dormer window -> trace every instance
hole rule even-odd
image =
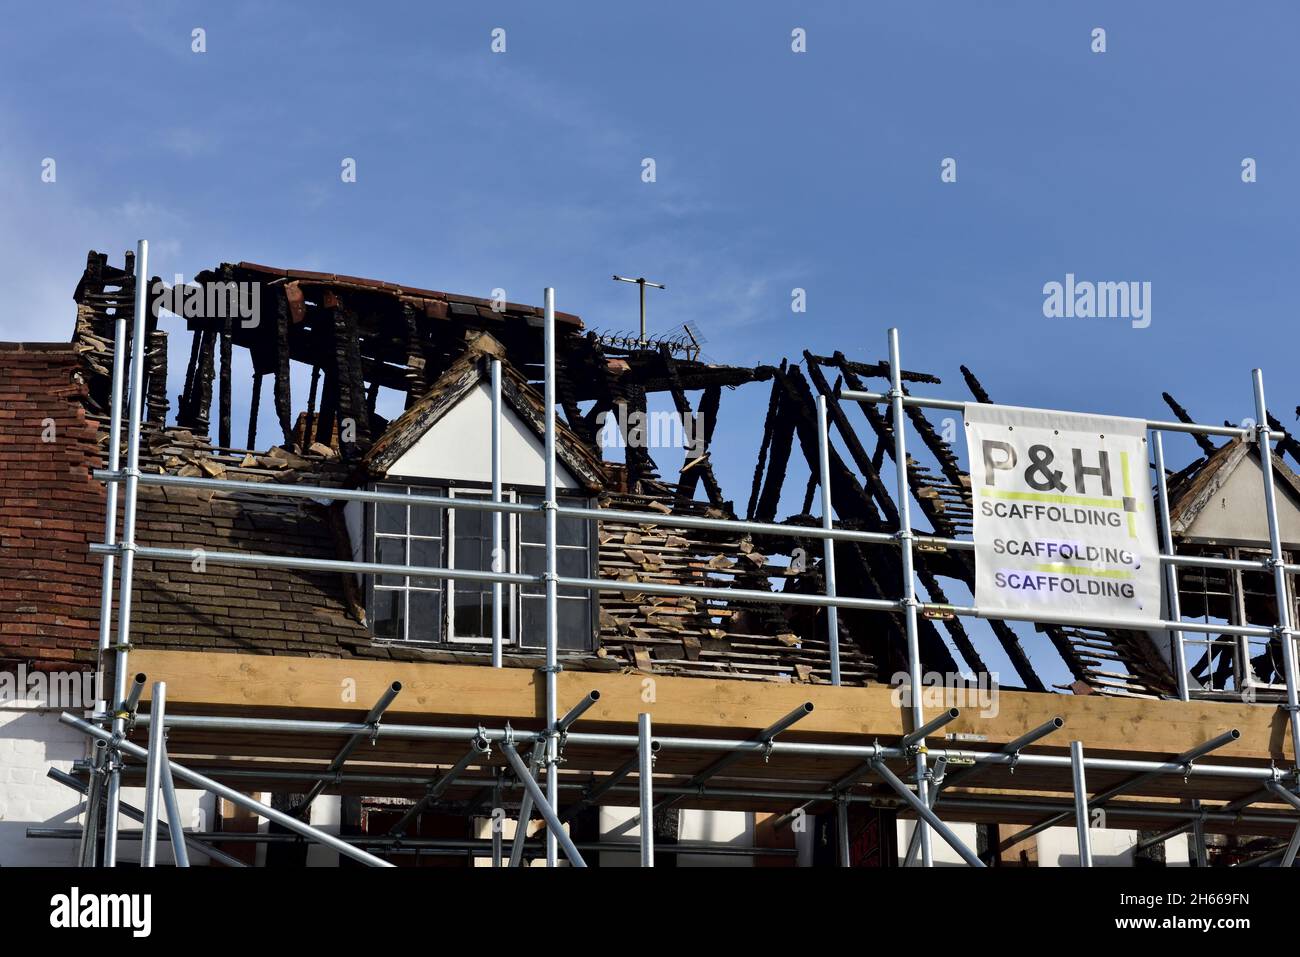
[[[492,640],[493,592],[491,583],[404,575],[375,575],[368,587],[369,616],[377,639],[425,645],[490,646]],[[370,560],[386,564],[488,571],[492,569],[492,512],[482,510],[378,504],[369,508]],[[545,598],[542,584],[503,586],[503,645],[533,651],[545,648]],[[502,515],[503,570],[541,575],[545,570],[545,527],[542,513]],[[590,651],[594,643],[594,596],[582,590],[560,589],[558,613],[560,651]],[[560,576],[594,578],[594,553],[589,522],[561,518],[557,523],[557,556]],[[409,495],[438,495],[454,498],[489,498],[490,489],[466,484],[383,484],[374,488]],[[541,495],[534,489],[504,489],[504,500],[541,504]],[[586,505],[585,497],[561,496],[563,502]]]

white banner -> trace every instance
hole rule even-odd
[[[1002,611],[1047,621],[1063,616],[1106,622],[1160,619],[1161,609],[1161,573],[1144,422],[1132,419],[968,403],[964,411],[973,499],[976,564],[975,604],[992,618]]]

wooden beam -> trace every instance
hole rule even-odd
[[[534,669],[342,659],[140,650],[132,655],[132,667],[147,674],[146,701],[153,680],[167,681],[169,712],[248,713],[258,711],[285,717],[353,716],[369,707],[395,679],[404,688],[386,715],[388,722],[512,722],[520,728],[537,727],[543,713],[543,685]],[[787,735],[790,740],[834,740],[844,743],[890,742],[909,730],[907,712],[894,704],[895,691],[887,686],[843,687],[754,683],[722,679],[655,676],[656,701],[648,704],[642,698],[645,675],[568,671],[558,674],[559,699],[563,708],[595,689],[602,697],[582,718],[582,729],[625,731],[635,727],[638,713],[649,709],[660,733],[697,733],[741,738],[767,726],[805,701],[813,702],[815,710]],[[999,691],[997,713],[984,717],[969,707],[943,733],[980,736],[979,748],[994,749],[1059,714],[1066,720],[1058,741],[1049,738],[1043,752],[1062,752],[1068,739],[1084,740],[1090,756],[1167,759],[1234,727],[1242,732],[1239,740],[1215,752],[1206,762],[1291,763],[1285,716],[1276,708],[1224,702],[1146,700]],[[949,690],[941,701],[927,702],[928,712],[959,703]]]

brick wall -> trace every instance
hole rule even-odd
[[[95,424],[86,418],[80,398],[83,393],[78,358],[71,345],[59,343],[0,343],[0,669],[10,670],[22,663],[29,669],[61,670],[94,665],[96,655],[101,561],[88,555],[88,544],[103,538],[104,490],[89,474],[98,462]]]

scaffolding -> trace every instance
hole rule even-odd
[[[88,796],[79,856],[82,866],[116,866],[122,816],[142,821],[141,865],[154,866],[158,841],[169,840],[179,866],[188,866],[187,847],[233,867],[242,863],[210,844],[239,835],[185,832],[179,817],[175,782],[211,792],[292,832],[370,866],[393,866],[370,850],[390,854],[430,848],[520,866],[526,852],[543,853],[547,866],[586,866],[582,852],[636,846],[575,843],[564,825],[583,809],[636,796],[641,866],[653,866],[656,851],[652,821],[656,809],[731,800],[762,802],[785,822],[812,805],[835,808],[838,863],[849,866],[849,807],[882,800],[858,789],[869,779],[885,785],[897,804],[918,818],[905,862],[933,866],[933,833],[973,868],[987,865],[938,815],[942,803],[995,814],[1013,809],[1047,816],[1002,843],[1005,848],[1058,822],[1074,820],[1082,865],[1090,866],[1089,816],[1153,780],[1211,781],[1240,788],[1238,799],[1217,810],[1163,804],[1140,809],[1144,818],[1170,822],[1165,838],[1218,820],[1295,828],[1282,862],[1290,867],[1300,846],[1300,818],[1247,808],[1269,797],[1300,812],[1296,768],[1260,767],[1200,760],[1241,736],[1231,729],[1162,762],[1089,756],[1082,740],[1069,741],[1069,756],[1024,752],[1065,725],[1058,716],[995,750],[929,747],[926,741],[960,714],[954,707],[927,719],[923,698],[917,616],[984,617],[979,607],[919,601],[913,570],[913,550],[972,550],[974,541],[919,533],[912,529],[905,410],[911,406],[962,412],[962,402],[912,396],[904,391],[897,329],[889,330],[889,391],[839,390],[837,397],[889,407],[900,514],[894,533],[836,528],[831,493],[826,396],[817,399],[822,520],[819,528],[658,513],[654,521],[669,526],[823,540],[824,594],[796,593],[561,576],[557,560],[557,519],[643,521],[642,513],[565,505],[556,498],[555,290],[544,290],[545,493],[540,505],[505,500],[501,488],[501,371],[499,359],[492,366],[492,494],[486,498],[458,498],[142,473],[139,467],[147,311],[148,244],[141,240],[135,260],[136,291],[129,349],[125,314],[116,315],[108,467],[93,474],[107,485],[104,541],[90,548],[104,562],[99,641],[101,679],[112,665],[112,697],[87,718],[64,712],[60,719],[94,741],[88,783],[59,771],[50,776]],[[154,682],[148,712],[138,710],[147,677],[129,672],[134,561],[192,562],[190,550],[140,546],[135,539],[138,491],[141,484],[335,501],[483,510],[492,513],[493,570],[485,571],[231,552],[204,552],[204,562],[220,565],[469,580],[493,586],[492,667],[502,668],[502,585],[542,585],[545,596],[544,702],[541,729],[381,723],[402,688],[394,681],[360,722],[167,713],[165,683]],[[748,739],[653,734],[649,712],[640,714],[635,735],[572,729],[600,696],[594,691],[560,714],[557,601],[561,589],[812,605],[826,610],[832,684],[840,685],[838,608],[898,613],[905,620],[911,729],[896,745],[823,743],[780,739],[814,709],[808,702]],[[1209,632],[1276,639],[1283,649],[1288,722],[1293,751],[1300,735],[1294,629],[1287,600],[1287,576],[1300,573],[1300,566],[1283,561],[1270,444],[1285,434],[1270,430],[1261,370],[1253,371],[1255,422],[1241,427],[1150,420],[1160,527],[1160,554],[1169,620],[1106,623],[1110,627],[1168,631],[1181,701],[1189,701],[1184,632]],[[1170,525],[1162,440],[1165,431],[1259,442],[1271,554],[1258,561],[1175,554]],[[295,814],[271,808],[233,786],[268,775],[254,768],[234,766],[204,773],[168,759],[167,734],[172,729],[216,734],[342,737],[343,743],[321,771],[277,770],[269,777],[311,785]],[[1182,622],[1178,605],[1177,572],[1187,566],[1259,570],[1273,574],[1278,614],[1274,625]],[[385,836],[339,837],[307,823],[305,811],[322,792],[342,786],[424,788],[424,795]],[[498,808],[506,791],[518,792],[518,825],[508,853],[497,825],[490,841],[428,840],[404,836],[410,821],[454,787],[477,793],[468,813],[487,800]],[[837,595],[834,548],[837,541],[898,547],[902,561],[902,595],[896,600]],[[350,773],[345,766],[354,749],[366,739],[434,743],[460,756],[430,778],[406,774]],[[1020,767],[1070,776],[1074,800],[988,800],[950,793],[953,787],[991,769]],[[502,571],[502,514],[541,511],[545,526],[545,571],[537,575]],[[753,758],[768,762],[814,759],[835,772],[770,787],[716,787],[725,770]],[[144,769],[144,811],[123,804],[121,790],[128,759]],[[593,778],[577,783],[559,771],[564,754],[579,754]],[[681,785],[664,784],[654,765],[668,755],[683,765]],[[1086,775],[1124,776],[1114,785],[1089,796]],[[540,848],[526,837],[534,809],[546,824]],[[668,852],[735,853],[735,849],[682,846]],[[148,728],[148,748],[127,739],[132,727]],[[1092,621],[1051,615],[1052,623],[1086,625]],[[1047,620],[998,610],[997,618]],[[561,806],[561,791],[580,791],[566,808]],[[283,835],[256,835],[242,839],[272,842]],[[122,538],[116,539],[120,485]],[[68,836],[36,828],[33,837]],[[119,454],[125,417],[126,461]],[[113,584],[118,594],[113,632]]]

